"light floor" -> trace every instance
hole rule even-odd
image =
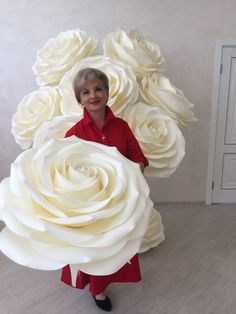
[[[112,284],[108,290],[114,306],[114,313],[133,314],[236,314],[236,205],[219,205],[207,206],[203,204],[162,204],[156,206],[162,214],[166,237],[165,242],[156,248],[140,256],[143,281],[137,284]],[[105,313],[96,308],[87,290],[80,291],[60,283],[58,271],[46,272],[28,269],[15,264],[0,254],[0,314],[86,314]]]

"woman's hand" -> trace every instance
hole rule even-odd
[[[143,162],[139,162],[138,164],[140,165],[140,168],[143,174],[145,167],[145,166]]]

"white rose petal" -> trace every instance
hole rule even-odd
[[[156,246],[163,242],[165,238],[164,233],[164,229],[160,213],[154,208],[152,210],[152,214],[150,218],[149,225],[148,229],[145,234],[143,240],[139,253],[143,253]]]
[[[140,83],[140,90],[141,94],[146,101],[152,106],[156,106],[163,109],[169,115],[175,119],[183,125],[188,121],[195,121],[194,115],[192,109],[194,105],[187,100],[182,91],[174,87],[170,82],[168,78],[159,75],[156,73],[149,76],[143,78]]]
[[[80,270],[93,275],[107,275],[115,272],[126,263],[139,251],[143,237],[148,227],[153,205],[149,198],[149,188],[140,170],[139,165],[130,161],[118,152],[116,148],[81,140],[75,137],[64,139],[51,140],[38,150],[32,148],[19,155],[11,167],[11,176],[3,180],[0,186],[0,207],[1,219],[7,224],[0,236],[0,248],[2,252],[14,261],[32,268],[45,269],[57,269],[69,264],[77,264]]]
[[[14,137],[16,142],[20,145],[22,149],[27,149],[32,146],[33,139],[36,132],[39,127],[46,121],[51,119],[56,116],[60,113],[59,107],[60,101],[60,97],[55,88],[49,87],[41,87],[40,89],[29,94],[24,97],[18,106],[17,112],[13,115],[12,122],[12,127],[11,131]]]
[[[57,139],[64,138],[67,131],[73,126],[81,119],[82,119],[82,115],[80,116],[62,116],[56,117],[51,120],[46,122],[39,128],[35,134],[34,139],[33,148],[37,148],[37,149],[51,139]]]
[[[163,66],[164,60],[160,52],[158,45],[153,42],[142,36],[136,31],[126,31],[122,29],[119,29],[109,34],[105,37],[103,46],[104,50],[104,55],[108,56],[114,59],[120,60],[125,63],[129,65],[137,76],[144,76],[154,72],[159,72],[163,70]]]
[[[97,41],[86,34],[86,32],[76,29],[78,30],[70,30],[65,32],[61,32],[57,37],[49,40],[42,49],[37,52],[37,58],[36,62],[33,67],[33,70],[37,77],[37,83],[40,85],[46,85],[57,86],[62,76],[68,71],[80,60],[89,56],[93,54],[97,46]]]
[[[140,102],[127,108],[124,113],[124,118],[128,123],[132,131],[136,137],[145,156],[149,160],[149,165],[145,170],[145,174],[150,177],[156,178],[158,177],[163,178],[169,177],[176,169],[182,160],[185,154],[185,140],[175,120],[170,117],[164,112],[157,108],[146,105]]]
[[[89,67],[95,68],[100,70],[104,72],[108,77],[109,83],[109,97],[108,104],[111,108],[115,115],[120,115],[124,108],[128,105],[133,103],[137,101],[138,95],[138,88],[135,75],[129,67],[117,61],[113,60],[108,57],[100,56],[94,57],[89,57],[77,63],[62,79],[59,86],[59,91],[61,95],[62,99],[61,104],[61,110],[64,115],[73,115],[77,113],[81,114],[81,109],[74,95],[72,84],[74,78],[78,71],[84,68]]]

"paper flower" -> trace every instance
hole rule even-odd
[[[164,61],[158,45],[135,31],[117,30],[107,35],[104,40],[102,54],[94,56],[98,42],[83,31],[78,29],[62,32],[56,37],[51,39],[38,51],[33,69],[40,89],[24,97],[12,119],[12,133],[22,149],[28,149],[20,155],[12,165],[10,177],[3,180],[0,186],[0,217],[8,226],[0,233],[0,249],[10,258],[20,264],[39,269],[57,269],[69,264],[76,269],[95,275],[105,275],[117,271],[138,252],[144,252],[164,240],[163,228],[159,214],[154,208],[148,196],[149,190],[146,182],[140,172],[139,166],[125,158],[114,148],[73,138],[61,139],[69,128],[81,118],[82,110],[75,98],[72,82],[77,72],[86,67],[93,67],[105,72],[108,77],[110,86],[108,103],[115,115],[124,118],[129,124],[150,164],[145,171],[146,175],[156,178],[169,177],[177,168],[185,154],[185,142],[177,123],[185,126],[187,121],[195,121],[192,110],[193,106],[184,96],[183,92],[172,86],[168,79],[162,75]],[[146,105],[136,101],[146,101]]]
[[[158,45],[152,42],[145,37],[140,35],[137,31],[126,31],[122,29],[118,29],[115,31],[107,35],[104,40],[103,47],[105,55],[117,60],[120,60],[131,67],[137,76],[144,76],[155,72],[159,72],[163,70],[163,66],[164,60],[162,56]]]
[[[190,121],[195,121],[194,115],[192,110],[193,106],[187,99],[184,95],[182,91],[176,88],[170,83],[169,79],[165,77],[155,73],[142,79],[140,85],[140,91],[145,101],[147,101],[149,105],[155,106],[161,108],[169,115],[175,119],[182,124],[185,125],[185,122]]]
[[[128,107],[124,113],[125,120],[129,123],[130,128],[137,139],[145,156],[149,162],[149,166],[145,170],[145,174],[150,177],[161,178],[170,176],[176,169],[185,155],[185,140],[175,120],[173,119],[157,108],[150,107],[141,102],[129,107]]]
[[[93,54],[97,46],[97,41],[86,34],[87,33],[78,29],[76,30],[71,30],[64,32],[62,32],[55,38],[50,39],[45,45],[44,47],[37,52],[37,57],[36,62],[33,67],[33,71],[37,77],[37,83],[40,85],[47,85],[56,86],[59,82],[62,76],[68,71],[80,60],[89,56]]]
[[[160,213],[154,208],[153,208],[149,223],[149,227],[144,236],[143,239],[141,247],[139,251],[139,253],[143,253],[156,246],[163,242],[165,238],[164,234],[164,230]]]
[[[18,110],[14,115],[12,119],[12,130],[11,130],[16,142],[20,145],[22,149],[26,149],[32,146],[33,141],[35,133],[40,126],[45,122],[60,114],[59,113],[59,109],[60,97],[55,89],[51,87],[41,87],[40,89],[29,94],[24,97],[18,106]]]
[[[38,150],[32,148],[20,154],[12,165],[10,177],[3,180],[0,186],[0,214],[7,227],[0,233],[0,248],[4,254],[17,263],[30,267],[44,270],[57,269],[67,264],[77,264],[80,270],[93,275],[107,275],[115,272],[125,264],[137,253],[140,248],[143,236],[147,229],[153,205],[149,198],[149,188],[140,170],[139,165],[130,161],[118,152],[116,148],[81,140],[75,137],[58,140],[52,140]]]
[[[61,109],[62,113],[67,115],[72,114],[81,113],[81,109],[77,102],[73,92],[72,83],[75,76],[79,70],[88,67],[96,68],[104,72],[107,76],[109,80],[109,97],[108,104],[111,108],[114,113],[119,115],[125,107],[137,101],[138,95],[138,87],[136,82],[136,78],[131,69],[125,65],[117,61],[113,60],[108,57],[100,56],[94,57],[89,57],[78,62],[62,79],[59,86],[59,91],[61,95],[62,99],[61,104]]]
[[[67,131],[79,121],[82,117],[83,116],[58,116],[60,117],[56,117],[51,120],[46,122],[39,128],[35,134],[34,139],[33,148],[37,148],[37,149],[42,146],[48,141],[51,139],[60,139],[64,138]]]

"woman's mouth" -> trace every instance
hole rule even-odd
[[[100,100],[98,100],[90,102],[90,105],[96,105],[100,103]]]

